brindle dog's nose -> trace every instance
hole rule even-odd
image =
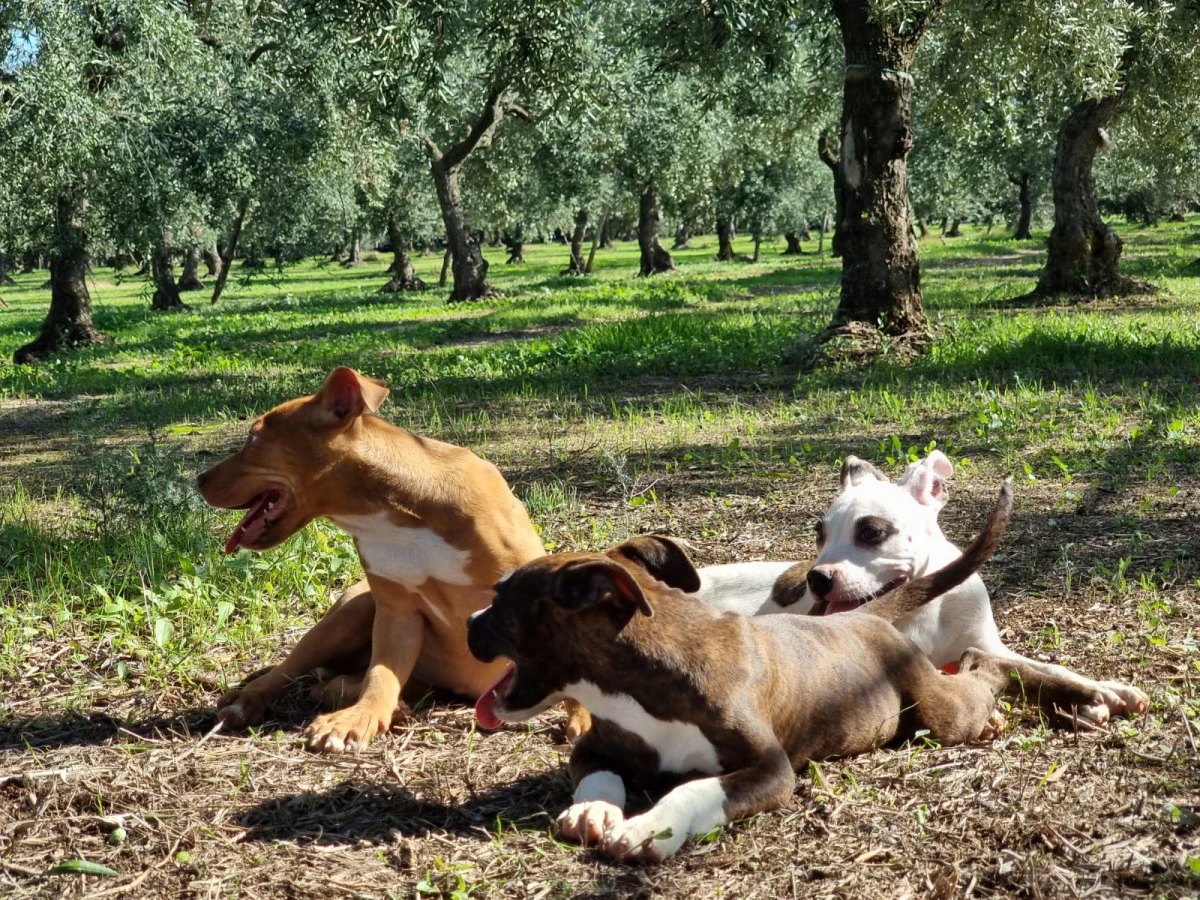
[[[822,598],[826,596],[833,588],[834,584],[834,575],[832,569],[822,568],[813,568],[808,571],[806,579],[810,589],[817,597]]]

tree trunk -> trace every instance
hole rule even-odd
[[[737,258],[733,247],[734,230],[732,220],[724,217],[718,217],[716,225],[718,241],[718,252],[715,258],[719,261],[731,261]]]
[[[672,249],[677,250],[688,249],[691,232],[690,228],[685,224],[681,223],[677,228]]]
[[[929,0],[921,14],[909,15],[904,33],[884,27],[868,0],[834,0],[834,8],[840,23],[846,58],[839,167],[844,179],[843,211],[838,221],[836,236],[843,259],[840,303],[832,324],[836,327],[855,321],[880,326],[887,334],[900,335],[926,331],[926,318],[922,307],[919,258],[910,218],[907,156],[912,146],[911,111],[912,76],[908,73],[921,35],[945,0]]]
[[[168,230],[151,253],[151,268],[155,286],[151,304],[153,309],[163,311],[171,311],[183,309],[184,307],[175,278],[172,237]]]
[[[831,170],[835,203],[833,221],[833,232],[831,244],[831,256],[836,258],[842,255],[840,235],[842,222],[844,217],[846,188],[845,175],[841,162],[840,145],[836,133],[831,130],[822,133],[818,140],[818,155],[822,162]]]
[[[197,247],[193,246],[188,248],[185,255],[183,271],[178,283],[178,290],[182,292],[201,290],[205,287],[198,275],[198,270],[200,259],[200,252]]]
[[[760,260],[760,251],[762,240],[762,231],[756,227],[753,232],[753,237],[754,247],[753,254],[750,261],[756,263]]]
[[[357,267],[361,266],[363,262],[362,258],[361,241],[361,228],[355,227],[352,232],[348,244],[348,256],[342,264],[347,267]]]
[[[1019,194],[1020,212],[1013,235],[1015,240],[1031,240],[1031,230],[1033,206],[1033,198],[1030,185],[1031,181],[1030,172],[1023,171],[1018,175],[1009,175],[1009,181],[1019,188]]]
[[[961,219],[957,216],[953,217],[951,225],[947,234],[948,237],[955,238],[961,237],[961,229],[960,231]]]
[[[448,280],[448,275],[450,268],[452,257],[452,253],[448,247],[444,254],[438,283],[439,287],[446,287]]]
[[[202,255],[207,271],[206,273],[207,277],[218,277],[222,269],[222,262],[221,257],[216,245],[214,244],[203,251]]]
[[[928,238],[929,230],[927,219],[924,217],[918,217],[916,221],[916,226],[917,232],[920,238]]]
[[[584,270],[584,274],[592,274],[594,270],[594,263],[597,250],[602,241],[602,237],[605,233],[608,226],[611,206],[606,205],[603,211],[599,226],[595,229],[591,246],[586,264]]]
[[[830,213],[827,207],[823,214],[819,235],[817,254],[819,256],[823,255],[825,236],[830,230]]]
[[[487,281],[488,263],[483,256],[477,236],[470,229],[462,204],[457,170],[448,168],[440,158],[432,162],[432,171],[447,236],[447,248],[451,258],[453,285],[449,298],[450,302],[473,301],[486,297],[493,293]]]
[[[1105,129],[1115,116],[1123,95],[1119,91],[1111,96],[1083,101],[1075,106],[1065,121],[1058,135],[1053,174],[1055,221],[1049,240],[1047,262],[1035,291],[1037,295],[1059,294],[1098,295],[1126,292],[1137,285],[1120,275],[1119,264],[1123,243],[1119,236],[1103,222],[1096,201],[1093,178],[1093,165],[1096,152],[1108,144]]]
[[[803,255],[803,251],[800,238],[795,231],[787,231],[784,235],[786,243],[786,247],[782,255]]]
[[[0,286],[15,286],[16,283],[9,274],[7,253],[0,251]]]
[[[93,327],[91,301],[86,282],[88,259],[84,222],[87,203],[82,198],[62,193],[56,200],[54,231],[54,246],[50,261],[51,283],[51,300],[49,310],[38,337],[14,352],[14,362],[18,364],[32,363],[63,348],[72,348],[107,340]]]
[[[506,265],[522,265],[526,262],[523,255],[524,239],[523,226],[518,226],[511,232],[505,232],[502,236],[502,242],[510,254],[506,260]]]
[[[589,211],[585,208],[580,208],[576,213],[570,239],[570,259],[567,274],[576,275],[584,275],[587,269],[583,254],[583,242],[585,237]]]
[[[236,216],[231,226],[229,238],[220,259],[220,267],[211,301],[212,305],[218,303],[225,287],[232,261],[235,256],[246,216],[250,202],[249,197],[243,197],[239,202]]]
[[[394,216],[389,215],[387,226],[389,242],[393,253],[393,261],[388,271],[392,276],[391,280],[380,289],[381,292],[390,293],[425,290],[426,285],[415,273],[411,258],[412,241],[410,236],[397,227]]]
[[[647,276],[673,270],[675,266],[670,254],[659,243],[659,214],[658,191],[653,182],[647,182],[640,195],[639,209],[638,239],[640,250],[640,275]]]
[[[599,236],[600,246],[604,249],[608,250],[613,248],[613,239],[610,229],[611,221],[609,217],[606,217],[599,230]]]

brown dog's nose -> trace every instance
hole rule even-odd
[[[806,580],[811,591],[819,598],[824,598],[834,587],[834,574],[832,569],[826,568],[811,568],[807,574]]]

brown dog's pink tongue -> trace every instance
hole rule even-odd
[[[247,531],[253,531],[251,538],[255,537],[257,532],[262,531],[261,525],[265,524],[261,518],[270,499],[270,492],[263,492],[252,504],[227,540],[224,550],[226,554],[233,554],[245,538]]]
[[[499,728],[503,723],[496,713],[495,708],[499,700],[501,692],[511,680],[515,673],[515,665],[509,664],[504,670],[495,683],[490,687],[479,697],[475,706],[476,717],[480,725],[485,728],[491,730]]]

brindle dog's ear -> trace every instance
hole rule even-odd
[[[852,455],[848,455],[844,461],[841,472],[841,487],[844,489],[850,486],[854,486],[869,478],[874,478],[880,481],[887,482],[888,478],[877,468],[870,463]]]
[[[578,610],[604,603],[610,603],[627,608],[634,607],[648,616],[653,616],[653,610],[643,591],[628,571],[614,561],[602,558],[577,560],[564,565],[555,575],[551,593],[556,603],[568,609]]]
[[[681,545],[673,539],[658,535],[647,535],[635,538],[620,545],[610,552],[621,555],[645,568],[649,574],[667,585],[689,593],[700,590],[701,580],[694,565]]]

